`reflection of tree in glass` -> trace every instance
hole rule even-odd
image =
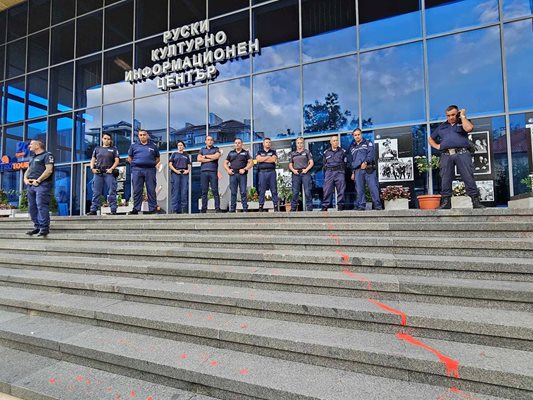
[[[325,98],[324,104],[315,99],[314,104],[306,104],[304,107],[305,132],[316,132],[335,131],[343,129],[349,129],[355,127],[357,122],[355,118],[352,118],[348,124],[348,117],[351,117],[352,113],[348,110],[343,111],[339,103],[339,97],[337,93],[328,93]]]

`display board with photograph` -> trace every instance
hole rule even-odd
[[[379,182],[389,182],[412,181],[414,180],[414,167],[413,158],[411,155],[411,143],[403,150],[397,138],[382,138],[375,140],[377,155],[377,165]]]
[[[473,132],[468,135],[468,140],[472,143],[474,150],[475,148],[472,158],[474,169],[474,175],[492,175],[492,162],[490,140],[490,136],[488,131],[483,131],[481,132]],[[455,176],[460,176],[456,166],[455,171]]]
[[[476,181],[476,185],[478,189],[481,202],[490,202],[495,201],[494,184],[494,180],[484,180],[480,181]],[[458,186],[464,183],[461,181],[457,180],[452,182],[452,190],[455,190]]]

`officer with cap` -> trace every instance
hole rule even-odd
[[[298,201],[302,186],[305,194],[306,210],[311,211],[313,210],[312,201],[312,180],[310,172],[314,165],[314,162],[310,151],[304,148],[304,141],[303,137],[298,137],[296,140],[296,151],[291,152],[289,162],[289,169],[292,173],[292,192],[291,211],[297,211],[298,205]]]
[[[331,147],[324,152],[323,159],[323,166],[325,173],[324,179],[322,211],[327,211],[331,204],[334,191],[335,188],[337,192],[337,206],[339,211],[344,210],[344,194],[346,186],[345,177],[345,173],[347,162],[347,154],[345,150],[339,146],[339,141],[337,135],[331,137],[330,141]]]
[[[228,172],[230,180],[231,201],[230,208],[230,212],[236,212],[237,190],[239,190],[243,209],[243,212],[247,212],[248,208],[247,199],[247,178],[248,172],[253,166],[253,161],[249,151],[243,148],[242,139],[238,138],[234,140],[235,148],[229,152],[224,164],[224,168]]]
[[[97,211],[101,204],[101,198],[105,184],[108,190],[108,198],[111,210],[111,214],[116,214],[117,210],[117,180],[118,172],[116,169],[120,161],[118,149],[112,145],[112,136],[108,133],[104,132],[102,135],[102,146],[98,146],[94,149],[90,163],[90,167],[93,174],[93,196],[90,210],[86,215],[96,215]]]
[[[156,168],[159,164],[160,158],[160,154],[157,145],[150,141],[148,132],[143,129],[138,132],[139,142],[131,144],[128,153],[128,162],[131,164],[134,205],[130,214],[137,215],[141,209],[143,197],[143,189],[146,184],[149,209],[145,214],[151,214],[155,213],[157,207],[156,190]]]
[[[263,141],[263,147],[257,152],[256,157],[258,173],[258,183],[259,205],[259,212],[267,211],[264,208],[266,190],[271,190],[274,211],[277,211],[278,205],[278,199],[276,175],[275,166],[276,168],[277,156],[276,151],[271,148],[271,139],[266,137]]]
[[[439,209],[451,209],[452,183],[455,173],[455,166],[465,184],[466,193],[470,196],[472,200],[473,208],[485,208],[480,202],[480,197],[474,176],[474,168],[470,151],[470,142],[468,138],[468,133],[473,132],[474,126],[467,118],[465,109],[460,109],[455,105],[451,105],[445,109],[447,121],[438,126],[431,134],[428,140],[431,147],[441,151],[440,164],[441,188],[441,204]]]
[[[34,153],[29,162],[29,166],[24,175],[24,182],[27,186],[27,192],[29,212],[32,221],[34,225],[34,229],[25,233],[28,235],[36,235],[42,237],[47,236],[49,232],[50,220],[49,210],[53,187],[54,159],[53,155],[45,150],[44,144],[39,140],[32,140],[29,146],[29,150]]]
[[[177,141],[177,151],[172,154],[168,164],[172,174],[171,182],[172,186],[172,211],[178,214],[188,213],[188,200],[189,178],[191,170],[191,161],[189,155],[185,153],[185,143],[182,141]]]
[[[222,155],[222,150],[215,146],[214,143],[213,137],[207,135],[205,142],[206,146],[200,149],[200,152],[197,159],[201,164],[201,180],[202,204],[201,213],[206,213],[207,211],[209,186],[211,188],[214,198],[216,213],[220,212],[220,198],[218,184],[218,161]]]
[[[355,181],[357,195],[356,206],[356,210],[364,211],[366,209],[365,188],[365,182],[368,187],[372,198],[373,208],[376,210],[381,210],[382,206],[380,198],[377,174],[374,164],[375,156],[375,150],[372,142],[363,138],[361,129],[358,128],[353,131],[353,136],[354,140],[349,149],[352,173],[351,179]]]

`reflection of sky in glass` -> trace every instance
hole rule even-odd
[[[362,104],[363,120],[371,119],[374,126],[379,125],[420,121],[425,119],[425,104],[422,42],[393,47],[361,54],[360,62],[361,66]]]
[[[216,79],[225,79],[243,75],[248,75],[250,72],[250,57],[243,59],[236,59],[227,61],[223,63],[214,63],[219,73]]]
[[[100,85],[98,85],[88,89],[86,91],[86,107],[91,108],[97,106],[99,106],[101,102],[101,98],[102,90]]]
[[[131,99],[133,92],[133,85],[129,83],[122,81],[123,82],[118,82],[110,84],[103,85],[103,89],[104,103],[111,103]]]
[[[135,88],[135,95],[136,97],[140,97],[153,94],[161,93],[161,89],[157,89],[157,80],[155,79],[149,79],[141,82],[137,82],[134,84]]]
[[[134,119],[140,122],[141,128],[152,130],[166,130],[167,122],[167,115],[168,95],[165,94],[146,98],[135,101]],[[162,139],[166,141],[166,138]]]
[[[103,126],[116,124],[123,121],[131,125],[132,115],[131,113],[132,101],[125,102],[106,106],[103,107]]]
[[[214,113],[224,121],[233,120],[244,122],[250,120],[250,78],[242,78],[225,82],[214,84],[209,86],[209,113]]]
[[[196,126],[206,125],[206,101],[207,91],[206,86],[203,86],[184,90],[176,91],[170,93],[170,131],[183,129],[188,124]],[[176,149],[177,145],[173,135],[171,134],[172,143],[169,144],[170,149]],[[203,134],[205,134],[205,130],[203,130]],[[181,137],[177,139],[184,139]]]
[[[32,123],[28,123],[27,128],[27,132],[26,139],[29,140],[36,139],[40,139],[42,140],[46,138],[47,127],[47,123],[46,119],[41,121],[33,122]]]
[[[396,15],[392,17],[374,21],[360,25],[359,29],[360,39],[360,45],[361,49],[375,47],[386,44],[421,37],[421,13],[418,11],[399,15]]]
[[[533,0],[503,0],[503,14],[505,19],[523,16],[531,15],[533,12]]]
[[[262,71],[299,63],[299,41],[289,42],[261,48],[261,54],[257,54],[253,56],[253,65],[254,71]]]
[[[6,99],[7,110],[6,115],[6,123],[15,122],[24,120],[24,101],[25,91],[21,90],[14,86],[7,84],[7,93],[8,95]]]
[[[530,19],[504,25],[504,37],[506,49],[506,59],[508,90],[509,108],[513,110],[528,109],[533,107],[533,76],[532,72],[533,60],[533,21]]]
[[[454,30],[467,27],[495,22],[499,20],[498,9],[498,0],[463,0],[459,1],[450,1],[446,4],[436,7],[426,8],[426,26],[427,34],[430,35]]]
[[[290,129],[290,136],[299,135],[301,131],[301,107],[299,79],[300,75],[299,68],[292,68],[286,70],[254,76],[254,92],[253,96],[254,118],[254,131],[263,133],[258,137],[278,137],[289,136],[288,132]]]
[[[72,136],[72,132],[73,122],[71,117],[61,117],[59,118],[50,119],[50,134],[54,135],[55,132],[56,138],[55,148],[49,149],[54,153],[57,162],[71,162]],[[53,144],[53,137],[52,137],[50,145],[52,148]]]
[[[48,100],[40,96],[36,95],[32,93],[28,93],[28,118],[33,118],[37,117],[46,116],[47,114]]]
[[[100,143],[101,112],[101,108],[95,108],[76,113],[76,121],[74,138],[75,142],[75,161],[84,161],[89,160],[91,155],[89,147]]]
[[[501,53],[499,44],[500,36],[498,26],[434,39],[427,41],[430,112],[430,119],[444,119],[445,115],[444,110],[449,104],[457,104],[461,107],[465,107],[469,114],[485,114],[503,112],[503,96],[501,62]]]
[[[320,58],[352,52],[355,52],[356,48],[356,32],[355,27],[350,27],[322,33],[320,35],[304,38],[302,42],[303,48],[303,58],[304,62]]]

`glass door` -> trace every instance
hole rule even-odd
[[[330,146],[331,134],[330,136],[310,139],[305,139],[305,147],[311,152],[314,162],[314,166],[311,171],[312,181],[312,200],[314,209],[319,209],[322,207],[324,179],[323,160],[323,154]],[[333,204],[336,204],[336,193],[333,200]]]

